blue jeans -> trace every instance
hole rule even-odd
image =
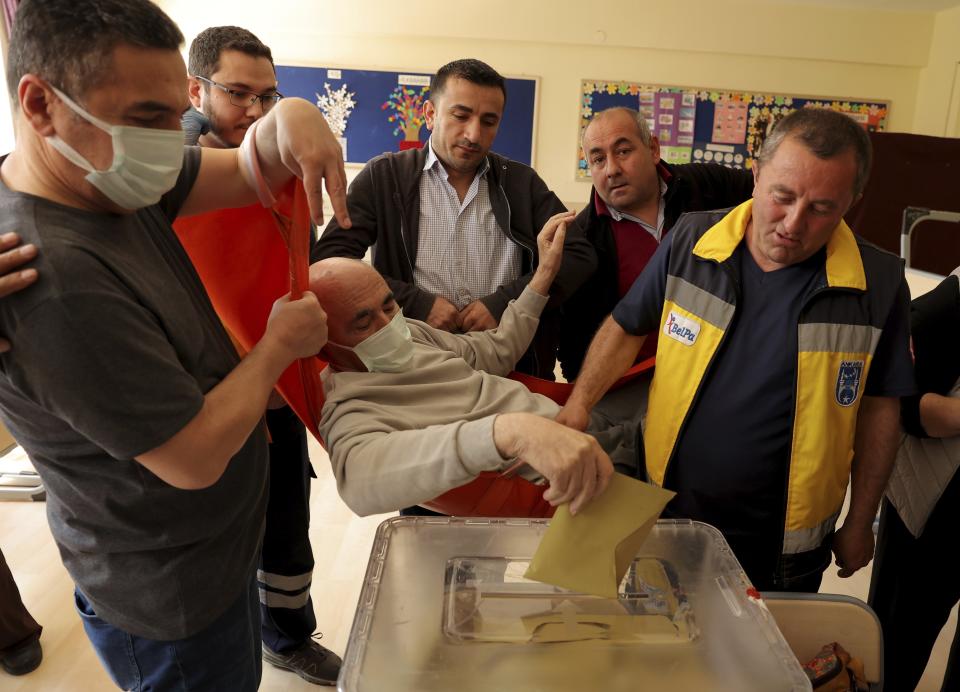
[[[79,589],[75,589],[75,603],[87,635],[105,668],[114,682],[121,689],[139,692],[193,691],[256,692],[261,678],[260,611],[255,580],[251,577],[248,588],[216,621],[201,631],[183,639],[168,641],[152,640],[132,635],[109,624],[97,616],[90,604]]]
[[[776,591],[817,593],[821,584],[823,572],[829,567],[832,561],[832,534],[830,534],[818,548],[800,553],[775,556],[776,542],[769,539],[761,540],[752,540],[748,537],[728,537],[728,542],[754,586],[760,591]]]

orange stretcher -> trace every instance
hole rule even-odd
[[[258,204],[241,208],[227,209],[176,219],[174,229],[195,267],[216,311],[224,325],[245,352],[250,351],[264,334],[268,318],[275,300],[288,293],[296,300],[308,287],[309,252],[312,233],[308,205],[302,185],[297,181],[281,193],[274,209],[267,209]],[[277,389],[312,434],[322,443],[317,426],[323,402],[323,393],[318,374],[327,364],[318,358],[307,358],[292,364],[279,378]]]
[[[244,350],[250,351],[262,336],[274,301],[289,292],[295,300],[308,288],[309,251],[312,231],[306,196],[300,181],[292,181],[280,195],[273,210],[256,205],[179,218],[174,222],[174,229],[193,263],[222,322]],[[489,472],[424,504],[435,511],[457,516],[544,517],[553,515],[553,508],[541,498],[545,488],[517,476]],[[324,445],[318,427],[324,399],[320,373],[328,364],[314,356],[292,364],[278,380],[277,389],[315,438]],[[573,385],[549,381],[514,372],[511,376],[532,390],[564,404]],[[620,386],[653,367],[651,358],[631,368],[614,386]]]

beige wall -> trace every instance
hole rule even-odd
[[[958,82],[960,55],[960,7],[937,13],[926,67],[920,74],[913,131],[919,134],[956,137],[960,135],[960,120],[957,116],[960,104],[960,86]]]
[[[188,39],[207,26],[232,23],[250,28],[273,48],[276,61],[283,63],[429,71],[454,58],[470,56],[485,59],[505,74],[541,77],[535,167],[564,201],[583,202],[590,186],[574,179],[580,80],[586,78],[643,81],[653,83],[779,92],[807,95],[891,100],[890,130],[912,131],[917,103],[918,80],[926,67],[937,16],[929,13],[899,13],[692,0],[686,3],[556,0],[549,2],[494,0],[441,9],[438,3],[361,0],[334,3],[317,0],[278,0],[250,3],[222,0],[163,0],[159,2],[180,25]]]

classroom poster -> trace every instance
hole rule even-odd
[[[430,74],[402,71],[366,70],[323,67],[278,66],[276,67],[280,91],[286,96],[298,96],[318,105],[331,125],[341,129],[333,131],[340,139],[346,162],[361,164],[382,153],[422,147],[430,137],[422,116],[422,106],[429,96]],[[502,121],[492,148],[495,152],[528,165],[533,165],[535,122],[538,79],[506,77],[507,99]]]
[[[622,82],[586,80],[581,82],[580,107],[580,132],[597,112],[616,105],[639,109],[661,146],[661,156],[667,163],[714,162],[735,168],[750,168],[763,142],[778,120],[794,110],[805,107],[830,108],[848,115],[869,131],[881,131],[885,129],[890,106],[889,102],[851,99],[829,99],[749,92],[713,90]],[[589,178],[589,171],[578,142],[576,176],[580,179]]]

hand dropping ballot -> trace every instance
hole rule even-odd
[[[571,516],[567,504],[558,508],[526,572],[523,577],[574,591],[609,598],[617,598],[619,586],[632,562],[666,505],[676,493],[615,473],[606,491],[583,507],[575,517]]]

